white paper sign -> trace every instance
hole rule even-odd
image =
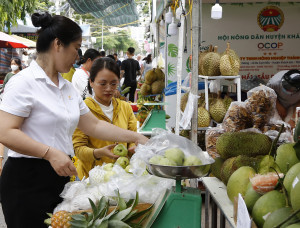
[[[251,220],[245,203],[241,195],[242,194],[239,194],[238,199],[238,204],[237,221],[237,228],[251,228]]]

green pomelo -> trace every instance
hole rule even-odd
[[[158,166],[159,165],[168,166],[176,166],[176,163],[174,161],[170,160],[167,158],[162,158],[159,162]]]
[[[266,156],[263,156],[258,165],[258,167],[257,169],[259,174],[266,174],[270,172],[275,172],[275,170],[279,173],[281,173],[281,171],[279,167],[275,162],[274,158],[273,157],[269,155],[264,155]]]
[[[188,156],[184,158],[184,161],[183,166],[195,166],[202,165],[202,161],[200,160],[201,159],[195,156]]]
[[[292,183],[290,194],[290,199],[293,210],[296,211],[300,209],[300,178],[300,174],[298,174],[294,179]],[[298,213],[298,217],[300,218],[300,216]]]
[[[170,160],[174,162],[179,166],[182,166],[184,161],[185,156],[183,152],[180,148],[170,148],[165,151],[165,157]]]
[[[244,196],[246,192],[248,183],[250,182],[250,179],[249,178],[253,177],[255,174],[255,170],[251,167],[247,166],[243,166],[235,171],[230,177],[227,184],[227,194],[229,198],[232,202],[234,201],[234,197],[237,197],[240,192],[242,196]]]
[[[224,159],[223,159],[219,157],[218,157],[214,159],[216,160],[215,161],[211,166],[211,173],[216,177],[221,180],[221,168],[224,162]]]
[[[287,143],[279,146],[276,152],[276,157],[275,161],[278,165],[280,169],[284,174],[294,165],[298,163],[299,163],[299,159],[297,158],[295,150],[293,147],[296,144],[294,143]]]
[[[216,148],[221,157],[225,159],[236,156],[241,155],[245,155],[249,156],[254,157],[258,155],[265,155],[269,153],[271,147],[272,141],[269,137],[263,134],[251,132],[228,132],[223,134],[217,139]]]
[[[221,169],[221,179],[223,182],[223,183],[227,184],[228,181],[233,172],[234,172],[239,168],[245,166],[249,166],[255,169],[256,170],[260,160],[261,159],[260,156],[255,157],[251,157],[244,155],[238,155],[240,156],[230,158],[225,161]]]
[[[164,157],[160,155],[156,155],[154,156],[149,159],[149,163],[152,164],[159,165],[161,159],[165,158]]]
[[[250,184],[248,184],[244,199],[246,205],[250,214],[251,214],[253,207],[256,202],[262,195],[256,192],[253,188],[251,182],[248,183]]]
[[[283,194],[278,191],[274,190],[265,194],[258,199],[254,205],[253,209],[252,210],[252,216],[255,223],[258,227],[258,228],[262,228],[264,224],[265,220],[264,217],[276,210],[280,208],[285,207],[285,198]]]
[[[284,208],[280,208],[270,214],[267,218],[263,226],[263,228],[272,228],[280,224],[288,217],[293,213],[293,211],[291,207],[282,207]],[[292,217],[292,218],[282,225],[281,224],[280,228],[284,228],[292,224],[297,221],[297,219],[296,217]]]
[[[300,228],[300,223],[295,223],[297,224],[293,224],[286,227],[287,228]]]
[[[298,164],[293,165],[288,171],[285,176],[283,183],[285,188],[286,188],[287,191],[289,196],[290,196],[291,188],[292,188],[292,184],[295,178],[299,173],[300,175],[300,163],[296,163]]]

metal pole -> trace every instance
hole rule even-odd
[[[193,0],[192,17],[192,69],[192,74],[191,93],[195,95],[199,94],[198,93],[198,65],[199,45],[199,22],[200,18],[199,11],[200,7],[199,6],[200,0]],[[195,143],[197,144],[197,132],[198,126],[197,122],[198,118],[198,105],[199,104],[195,103],[194,112],[192,117],[191,126],[192,131],[191,132],[191,140]]]
[[[168,83],[168,37],[167,26],[168,26],[166,22],[165,23],[165,45],[164,49],[165,59],[165,70],[164,68],[165,74],[165,84],[167,87]]]
[[[185,17],[181,17],[180,23],[181,21],[181,25],[179,28],[178,48],[178,53],[177,72],[177,93],[176,100],[177,98],[176,105],[176,113],[175,134],[178,135],[179,135],[179,129],[180,115],[180,111],[181,91],[181,83],[182,77],[183,57],[184,44],[185,30]],[[185,7],[185,0],[182,0],[182,5],[184,9]]]
[[[103,20],[102,23],[102,50],[101,48],[102,52],[104,50],[103,47]]]
[[[156,33],[156,38],[155,36],[156,44],[155,57],[158,57],[159,53],[159,48],[160,44],[159,39],[159,23],[157,22],[155,23],[156,27],[155,25]]]

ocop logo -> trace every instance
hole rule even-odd
[[[257,20],[258,24],[263,31],[270,32],[278,31],[281,27],[283,25],[284,19],[284,15],[281,9],[275,6],[266,6],[268,7],[264,7],[260,12],[257,17]]]
[[[267,42],[265,43],[258,43],[258,48],[261,49],[280,49],[283,45],[283,43],[281,42],[277,42],[269,43],[271,42]]]

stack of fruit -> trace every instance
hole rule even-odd
[[[212,119],[218,123],[221,123],[232,101],[232,100],[227,94],[222,100],[220,92],[219,94],[213,93],[209,93],[209,111],[205,109],[205,94],[201,92],[200,97],[198,100],[198,127],[206,127],[210,126],[211,122],[211,118]],[[189,93],[185,93],[181,98],[181,102],[180,107],[181,111],[184,112],[188,99]]]
[[[266,135],[258,133],[240,132],[224,133],[217,141],[217,149],[221,157],[217,158],[211,169],[214,175],[223,181],[227,186],[227,192],[228,196],[231,201],[240,193],[244,198],[248,210],[257,226],[260,228],[283,227],[300,227],[300,197],[299,193],[300,189],[300,159],[300,155],[295,148],[295,143],[287,143],[283,144],[274,150],[279,136],[272,142]]]
[[[198,71],[199,75],[212,76],[233,76],[238,75],[240,67],[240,59],[239,57],[234,50],[230,49],[230,43],[227,43],[227,49],[221,54],[217,52],[219,47],[215,46],[212,49],[212,44],[208,50],[199,54],[199,62]]]
[[[162,93],[164,88],[165,88],[165,75],[161,69],[157,68],[153,68],[153,69],[148,71],[145,75],[145,81],[141,87],[141,89],[140,91],[142,96],[144,96],[156,94],[160,94]]]
[[[172,148],[165,150],[164,155],[165,156],[160,155],[156,155],[150,158],[149,163],[151,164],[167,166],[193,166],[202,165],[202,163],[201,159],[196,156],[191,155],[189,156],[185,156],[184,152],[179,148]]]
[[[151,212],[152,207],[151,204],[138,204],[139,199],[138,197],[138,193],[136,193],[136,199],[126,202],[118,193],[117,206],[111,207],[109,203],[109,199],[107,197],[103,197],[96,203],[89,199],[92,210],[84,211],[69,212],[65,211],[59,211],[54,214],[55,215],[49,214],[50,218],[45,220],[45,224],[49,225],[53,228],[61,228],[78,227],[82,228],[97,227],[142,227],[144,220],[148,217]]]

